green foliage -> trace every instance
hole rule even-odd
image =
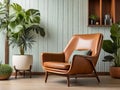
[[[8,8],[8,4],[10,0],[4,0],[4,2],[0,2],[0,32],[2,30],[6,30],[8,25],[8,15],[9,13]]]
[[[8,75],[12,73],[13,69],[11,68],[12,67],[7,64],[0,64],[0,75]]]
[[[120,23],[115,23],[117,24],[113,24],[111,27],[110,34],[111,32],[110,38],[111,36],[111,40],[104,40],[103,43],[103,47],[102,45],[103,50],[111,54],[114,54],[111,56],[112,55],[105,56],[103,61],[113,61],[116,67],[120,67]]]
[[[43,37],[45,36],[45,32],[43,28],[41,27],[40,26],[40,14],[39,10],[33,9],[24,10],[19,4],[15,3],[14,3],[10,5],[9,6],[9,16],[7,17],[8,14],[4,4],[0,3],[0,15],[2,15],[2,18],[0,18],[0,23],[1,23],[0,27],[2,30],[6,28],[7,27],[8,27],[7,30],[7,36],[9,37],[10,45],[12,45],[14,47],[19,47],[20,51],[20,54],[24,55],[25,51],[29,48],[31,49],[33,44],[35,42],[34,38],[35,40],[35,34],[32,33],[35,32],[37,34],[41,35]],[[6,1],[8,0],[4,0]]]
[[[20,54],[24,55],[25,51],[29,48],[31,49],[33,44],[35,41],[35,34],[32,33],[35,32],[37,34],[41,35],[43,37],[45,36],[45,32],[43,28],[41,27],[40,26],[40,14],[39,10],[35,9],[31,9],[25,10],[18,4],[17,3],[9,4],[8,6],[8,4],[10,0],[4,0],[4,1],[2,4],[0,1],[0,30],[6,30],[7,34],[7,36],[9,39],[10,45],[12,45],[14,47],[19,47],[20,51]]]
[[[88,17],[93,20],[97,20],[97,16],[94,14],[92,14]]]

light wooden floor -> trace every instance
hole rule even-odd
[[[26,77],[27,78],[19,77],[17,78],[19,79],[14,79],[13,75],[10,79],[11,80],[1,81],[0,82],[0,90],[120,90],[120,79],[114,79],[109,76],[100,76],[101,83],[99,84],[98,84],[96,79],[94,77],[90,78],[78,78],[76,81],[73,77],[70,81],[71,81],[71,86],[69,87],[67,87],[66,81],[66,77],[63,77],[54,75],[50,75],[48,78],[48,82],[46,83],[44,83],[44,76],[43,75],[39,76],[33,76],[32,78]]]

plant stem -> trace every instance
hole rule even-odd
[[[20,54],[23,55],[24,55],[24,47],[22,46],[20,46]]]

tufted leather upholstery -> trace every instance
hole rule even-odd
[[[97,34],[81,34],[73,35],[71,39],[68,43],[66,47],[63,51],[64,52],[58,53],[48,53],[46,52],[42,53],[41,57],[42,59],[42,65],[46,73],[46,77],[45,82],[47,82],[48,72],[51,73],[53,73],[67,76],[68,82],[68,87],[69,85],[69,77],[70,75],[87,74],[92,74],[94,70],[95,74],[96,78],[97,77],[98,82],[100,82],[99,78],[98,77],[94,67],[95,67],[99,57],[100,52],[103,39],[103,35],[99,33],[95,33]],[[92,51],[92,55],[91,56],[75,55],[73,58],[73,59],[72,63],[69,63],[68,61],[70,57],[70,56],[74,50],[90,50]]]

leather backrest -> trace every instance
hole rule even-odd
[[[71,39],[64,50],[65,56],[65,61],[68,62],[70,56],[74,50],[84,50],[85,49],[93,51],[92,52],[92,56],[98,55],[99,56],[100,51],[102,43],[103,35],[99,33],[95,33],[97,34],[81,34],[73,35]]]

